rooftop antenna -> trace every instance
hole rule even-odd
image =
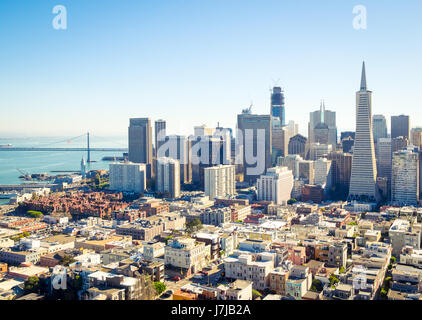
[[[278,86],[280,81],[280,78],[279,78],[276,80],[272,79],[273,85],[273,87]]]

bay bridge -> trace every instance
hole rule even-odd
[[[91,162],[90,152],[121,152],[125,153],[129,151],[127,147],[115,148],[100,147],[94,148],[90,146],[90,133],[88,133],[75,137],[51,143],[44,144],[44,146],[28,147],[22,147],[4,146],[0,147],[0,152],[3,151],[37,151],[44,152],[59,151],[57,152],[66,151],[70,151],[87,152],[87,162]],[[70,143],[77,139],[86,136],[86,147],[53,147],[52,145],[56,144],[65,143],[65,142]]]

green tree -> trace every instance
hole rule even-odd
[[[194,218],[196,219],[191,220],[188,222],[186,222],[186,232],[189,234],[191,234],[200,230],[201,228],[202,230],[202,224],[199,218]]]
[[[297,202],[298,201],[294,198],[292,198],[288,200],[287,203],[289,205],[291,205]]]
[[[38,211],[27,211],[27,215],[28,215],[33,218],[42,218],[44,216],[42,212]]]
[[[390,262],[391,264],[395,264],[396,262],[396,257],[392,256],[390,260]]]
[[[101,178],[99,174],[97,173],[95,176],[94,180],[96,185],[98,185],[98,187],[101,183]]]
[[[345,273],[346,270],[345,269],[343,265],[339,270],[339,272],[340,274]]]
[[[258,297],[262,297],[262,294],[258,291],[254,289],[252,289],[253,298],[256,299]]]
[[[158,295],[161,295],[166,289],[166,287],[164,283],[160,282],[154,282],[154,286]]]
[[[388,289],[384,288],[382,288],[380,292],[380,294],[382,298],[386,298],[388,293]]]
[[[167,246],[169,240],[173,238],[173,236],[169,236],[165,238],[164,239],[164,240]]]
[[[24,290],[26,294],[29,293],[38,293],[40,288],[40,280],[38,277],[34,276],[35,277],[29,277],[24,283]]]
[[[64,255],[62,259],[60,260],[60,264],[64,266],[68,266],[76,261],[73,256],[69,255]]]
[[[321,292],[323,288],[323,285],[321,281],[317,279],[312,280],[311,291],[317,292]]]
[[[82,289],[83,281],[82,282],[82,277],[80,275],[76,275],[73,280],[73,285],[75,289],[76,291],[77,289],[77,291]]]
[[[331,274],[329,278],[330,284],[332,286],[333,286],[341,281],[339,279],[334,273],[332,274]]]

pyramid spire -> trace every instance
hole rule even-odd
[[[360,89],[361,91],[365,91],[367,90],[366,73],[365,67],[365,63],[364,61],[362,67],[361,84]]]
[[[325,117],[325,102],[322,98],[320,106],[320,119],[321,123],[322,123],[326,122],[324,121]]]

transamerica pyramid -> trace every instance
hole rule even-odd
[[[360,90],[356,94],[356,129],[354,146],[351,175],[349,191],[349,200],[354,200],[366,202],[378,202],[378,194],[376,184],[377,171],[373,138],[372,123],[372,92],[367,89],[365,63],[363,61]]]

